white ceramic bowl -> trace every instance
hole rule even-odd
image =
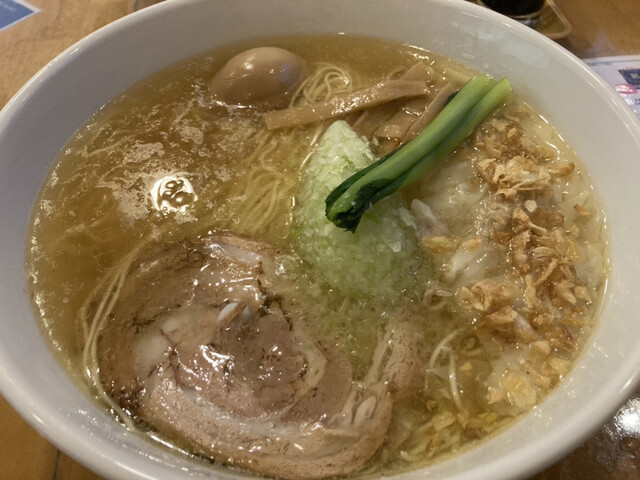
[[[604,205],[610,233],[612,271],[600,322],[586,351],[569,377],[540,407],[499,436],[462,455],[427,469],[429,478],[503,479],[526,476],[561,456],[605,421],[634,389],[640,364],[640,322],[638,318],[640,265],[640,125],[627,106],[580,61],[539,34],[494,13],[461,0],[206,0],[193,2],[174,0],[142,11],[111,24],[70,48],[35,76],[0,113],[0,384],[2,394],[35,428],[69,454],[104,476],[125,479],[230,478],[234,475],[190,462],[126,431],[105,412],[82,394],[54,359],[38,327],[26,287],[24,266],[25,240],[30,213],[40,186],[58,153],[70,136],[100,107],[136,81],[165,66],[220,45],[273,34],[339,32],[379,36],[418,45],[452,57],[497,77],[508,76],[515,89],[560,130],[588,167]],[[424,478],[426,471],[405,475],[409,478]]]

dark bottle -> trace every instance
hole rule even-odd
[[[529,15],[540,11],[544,5],[545,0],[481,0],[488,7],[493,10],[506,15],[515,17],[518,16]]]

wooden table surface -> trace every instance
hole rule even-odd
[[[40,8],[40,12],[0,32],[0,108],[38,70],[67,47],[96,29],[135,10],[156,2],[158,0],[29,0],[30,4]],[[618,412],[597,434],[571,454],[531,480],[614,480],[640,479],[640,390]],[[640,54],[640,0],[554,0],[573,28],[568,36],[557,42],[582,58],[619,55]],[[0,396],[0,480],[94,480],[100,478],[58,450],[27,425]]]

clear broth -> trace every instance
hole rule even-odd
[[[351,73],[354,89],[368,86],[423,59],[441,76],[459,85],[475,72],[455,62],[417,48],[376,39],[345,36],[304,36],[264,40],[224,48],[178,64],[137,84],[97,113],[74,137],[59,155],[34,209],[28,243],[27,267],[34,302],[45,333],[69,372],[82,383],[83,336],[78,325],[78,313],[105,274],[118,265],[136,244],[154,234],[169,244],[214,229],[252,236],[286,251],[305,164],[325,123],[263,136],[260,116],[242,112],[229,116],[212,114],[207,105],[207,82],[232,55],[252,46],[267,44],[287,48],[312,63],[340,65]],[[559,302],[552,307],[564,317],[547,324],[532,313],[523,316],[532,328],[529,334],[492,328],[484,322],[484,313],[467,306],[473,299],[472,284],[486,277],[508,281],[516,291],[513,302],[517,311],[528,308],[526,275],[513,267],[511,241],[498,238],[496,226],[485,221],[495,212],[492,187],[481,184],[480,165],[492,155],[478,135],[451,155],[435,175],[401,193],[407,204],[415,197],[428,204],[447,226],[449,236],[467,249],[461,259],[427,239],[418,252],[424,263],[397,299],[346,299],[320,288],[318,315],[317,333],[338,339],[359,373],[365,372],[383,324],[399,308],[424,330],[427,378],[425,390],[396,406],[388,442],[371,461],[365,472],[407,470],[444,458],[502,429],[541,401],[570,370],[593,326],[606,280],[606,250],[604,218],[581,163],[552,127],[516,96],[482,128],[486,135],[500,135],[500,122],[517,121],[534,144],[541,145],[550,156],[548,163],[576,165],[571,175],[560,178],[544,196],[527,196],[524,211],[535,210],[531,201],[554,205],[565,216],[562,261],[568,261],[586,285],[590,300],[578,298],[579,308]],[[292,267],[291,275],[299,277],[301,297],[314,289],[305,272]],[[187,181],[191,188],[182,189],[182,197],[159,195],[177,181]],[[462,409],[448,388],[450,367],[455,370]],[[274,221],[257,227],[250,218],[264,216],[266,207]],[[342,322],[337,321],[336,299],[340,301]],[[483,250],[473,253],[479,237]],[[471,267],[462,269],[455,262],[467,262]]]

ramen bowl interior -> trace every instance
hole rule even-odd
[[[219,46],[256,38],[297,33],[345,33],[380,37],[419,46],[455,59],[495,77],[509,76],[515,90],[556,127],[589,171],[607,217],[611,270],[598,326],[568,378],[538,407],[500,434],[459,455],[427,468],[430,478],[500,479],[526,476],[563,455],[606,420],[634,389],[640,364],[640,324],[637,312],[640,301],[637,279],[640,274],[640,188],[640,125],[625,104],[577,59],[537,33],[469,2],[440,0],[305,1],[279,0],[264,2],[247,0],[186,2],[178,0],[151,7],[112,24],[70,48],[35,76],[0,113],[0,272],[0,386],[2,393],[29,423],[67,453],[107,478],[210,478],[213,472],[221,478],[236,478],[238,474],[197,463],[128,432],[105,411],[80,392],[54,357],[36,322],[25,278],[25,240],[31,212],[38,192],[57,155],[74,132],[111,99],[142,78],[176,62]],[[405,473],[406,478],[423,478],[425,471]]]

